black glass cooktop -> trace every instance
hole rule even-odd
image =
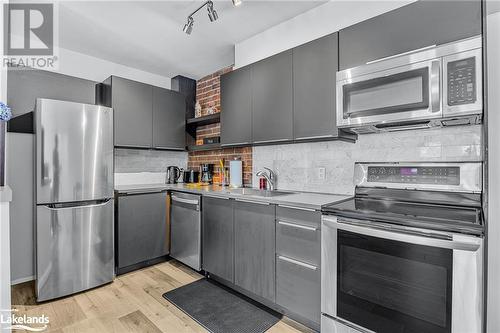
[[[382,192],[373,191],[369,193],[357,193],[356,197],[339,203],[323,206],[322,213],[343,217],[411,226],[429,229],[460,232],[471,234],[483,234],[482,217],[482,211],[480,205],[480,196],[449,194],[432,192],[426,193],[409,193],[405,190],[400,191]]]

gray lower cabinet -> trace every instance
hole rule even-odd
[[[235,230],[234,234],[235,268],[234,283],[238,286],[250,292],[273,302],[275,301],[275,206],[273,205],[234,201],[234,226]]]
[[[251,92],[250,67],[244,67],[221,76],[221,145],[246,145],[252,143],[252,115]]]
[[[419,1],[343,29],[339,33],[339,66],[341,70],[362,65],[370,61],[437,44],[442,44],[470,37],[481,34],[481,1],[477,0],[466,1],[448,1]]]
[[[260,61],[251,66],[252,117],[252,124],[253,142],[256,144],[263,143],[282,142],[293,140],[293,108],[292,55],[292,51],[289,50]]]
[[[153,113],[152,120],[153,142],[153,148],[160,149],[181,150],[185,150],[186,146],[185,137],[185,116],[186,100],[183,94],[170,90],[157,87],[153,87],[152,95],[153,97]]]
[[[167,199],[167,192],[160,192],[158,193],[148,193],[119,196],[117,202],[116,230],[117,236],[117,263],[118,271],[125,267],[163,256],[168,254],[168,246],[167,235],[168,235],[166,215]]]
[[[153,89],[152,86],[142,83],[118,77],[113,76],[110,78],[111,100],[111,106],[114,111],[114,141],[115,146],[128,147],[152,148],[152,128],[153,122],[152,93]]]
[[[276,214],[276,254],[277,258],[276,269],[276,303],[291,312],[319,325],[321,314],[321,232],[320,227],[321,213],[289,208],[278,206]]]
[[[321,275],[319,267],[312,265],[300,263],[283,256],[278,256],[276,267],[276,303],[291,312],[309,320],[319,325],[321,318]]]
[[[234,282],[234,233],[233,210],[233,200],[214,198],[204,196],[202,200],[202,210],[203,214],[202,223],[202,268],[206,271],[230,282]]]
[[[308,140],[335,137],[339,135],[336,124],[336,74],[338,67],[338,32],[318,39],[293,49],[293,106],[294,140]]]

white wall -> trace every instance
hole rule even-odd
[[[327,35],[354,24],[400,7],[415,1],[415,0],[372,1],[368,0],[362,1],[355,0],[347,1],[338,1],[332,0],[325,4],[312,9],[291,19],[258,34],[235,45],[235,68],[241,67],[321,37]]]
[[[115,75],[169,89],[171,88],[171,78],[154,74],[130,67],[87,55],[66,49],[60,47],[59,52],[59,68],[54,71],[63,74],[91,80],[101,82],[111,75]]]

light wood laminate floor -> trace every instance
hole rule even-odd
[[[176,261],[172,260],[134,272],[119,276],[110,284],[71,296],[53,301],[36,304],[34,292],[34,284],[30,282],[12,287],[12,298],[13,308],[18,310],[17,315],[40,315],[44,314],[50,318],[49,332],[65,333],[96,332],[102,333],[113,332],[120,333],[133,332],[148,333],[171,332],[207,332],[206,330],[162,297],[163,293],[202,278],[201,275]],[[285,317],[267,332],[271,333],[285,333],[312,332],[303,326]]]

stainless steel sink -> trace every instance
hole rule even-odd
[[[238,194],[251,196],[270,197],[293,194],[292,192],[280,191],[275,190],[273,191],[266,190],[262,190],[250,188],[240,188],[238,189],[229,189],[229,192],[234,194]]]

